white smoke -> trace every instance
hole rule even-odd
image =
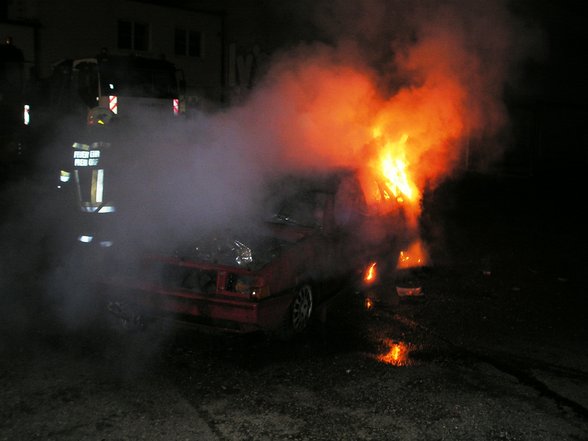
[[[116,234],[129,246],[127,258],[149,245],[172,246],[188,242],[197,234],[214,229],[255,225],[262,213],[262,200],[268,180],[278,174],[294,170],[344,165],[351,163],[361,155],[369,128],[361,124],[374,116],[361,109],[376,102],[393,105],[395,97],[410,94],[425,84],[435,91],[435,81],[450,77],[465,88],[462,109],[467,127],[458,135],[491,137],[500,134],[509,124],[503,100],[504,87],[516,83],[525,58],[537,53],[538,31],[510,13],[506,1],[470,1],[332,0],[326,1],[270,2],[265,16],[268,34],[275,30],[273,53],[248,96],[237,105],[213,112],[194,111],[189,120],[166,123],[151,114],[144,114],[132,128],[120,128],[118,148],[125,149],[125,160],[118,177],[120,208],[116,224]],[[40,241],[33,232],[55,236],[76,228],[69,219],[63,219],[46,204],[30,202],[26,206],[35,208],[22,215],[18,209],[5,217],[3,235],[24,238],[10,241],[5,266],[14,269],[3,273],[2,290],[11,290],[18,281],[14,277],[22,268],[35,268],[34,260],[45,258],[32,240]],[[441,179],[443,173],[452,173],[463,143],[445,141],[440,151],[419,150],[419,161],[435,163],[448,162],[426,178]],[[66,129],[53,144],[68,149],[74,135]],[[487,157],[493,159],[500,157],[504,147],[493,143]],[[75,292],[79,287],[60,279],[61,290]],[[67,315],[76,316],[78,303],[74,302]],[[339,94],[344,89],[354,90],[350,95]],[[45,200],[59,197],[51,193]]]

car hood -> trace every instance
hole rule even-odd
[[[226,230],[211,232],[196,238],[190,245],[177,250],[175,254],[183,259],[208,263],[239,267],[254,270],[260,269],[275,259],[288,248],[313,233],[315,229],[268,223],[261,228],[254,231],[246,231]]]

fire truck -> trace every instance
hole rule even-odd
[[[53,65],[53,72],[49,80],[49,104],[59,115],[80,115],[85,117],[88,111],[96,107],[107,108],[120,119],[131,119],[146,110],[160,111],[162,117],[179,115],[185,112],[184,94],[185,84],[182,71],[169,61],[159,58],[151,58],[135,55],[111,55],[104,51],[95,57],[63,60]]]
[[[62,61],[55,65],[51,80],[50,100],[52,109],[69,125],[74,124],[80,130],[68,130],[74,137],[64,148],[60,166],[58,187],[64,190],[71,205],[75,227],[72,231],[78,243],[105,248],[112,246],[113,220],[120,208],[117,192],[121,191],[120,177],[124,174],[127,159],[133,156],[127,151],[133,147],[133,133],[146,121],[179,120],[185,111],[183,100],[184,81],[182,72],[169,61],[130,55],[110,55],[102,53],[97,57]]]

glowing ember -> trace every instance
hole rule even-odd
[[[396,366],[405,366],[409,364],[409,345],[403,342],[397,342],[390,340],[386,340],[385,343],[389,350],[384,354],[377,356],[377,360],[384,363]]]

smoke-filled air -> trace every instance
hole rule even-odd
[[[359,1],[299,2],[287,6],[280,2],[273,5],[275,16],[309,32],[302,34],[285,30],[287,45],[273,51],[245,99],[223,111],[196,113],[178,129],[146,125],[148,137],[140,139],[143,167],[149,169],[147,182],[141,179],[132,193],[139,207],[147,209],[140,215],[154,234],[237,223],[256,213],[259,193],[268,177],[284,171],[352,167],[404,181],[396,184],[418,212],[420,194],[470,165],[474,157],[478,166],[490,165],[501,157],[508,134],[508,118],[503,100],[505,86],[517,87],[517,73],[535,48],[534,31],[516,20],[503,1],[409,1]],[[144,191],[158,206],[140,200]]]
[[[254,85],[232,105],[212,110],[192,109],[188,118],[168,125],[147,114],[131,128],[118,127],[125,150],[124,172],[118,178],[117,197],[121,203],[117,225],[119,236],[130,244],[161,243],[177,244],[191,240],[194,235],[221,227],[246,227],[257,220],[268,180],[282,173],[305,170],[323,170],[334,167],[353,167],[388,178],[419,215],[421,193],[471,165],[472,158],[479,159],[475,166],[490,165],[501,157],[508,139],[508,117],[503,100],[505,86],[516,87],[522,63],[536,51],[535,31],[510,13],[504,0],[438,1],[335,0],[331,1],[268,2],[266,19],[289,25],[280,27],[264,65],[258,67]],[[72,224],[54,212],[42,228],[51,235]],[[50,210],[49,206],[30,203],[32,209]],[[70,146],[72,139],[62,139],[54,144]],[[68,127],[63,127],[60,137],[68,136]],[[47,220],[47,211],[37,215]]]

